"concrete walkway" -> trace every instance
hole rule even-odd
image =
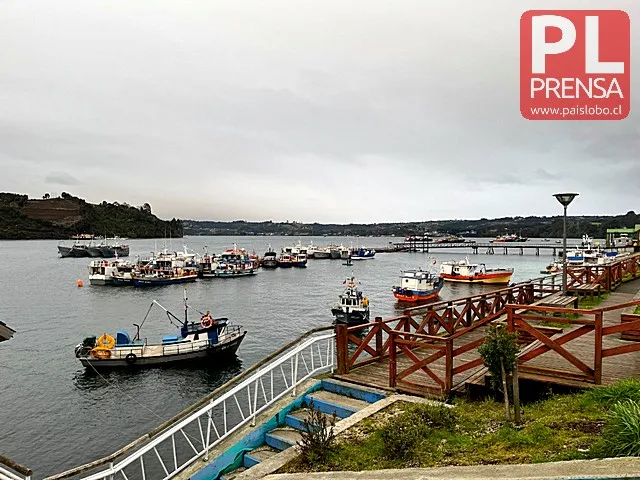
[[[504,479],[550,480],[615,479],[640,479],[640,458],[615,458],[617,459],[586,460],[532,464],[508,465],[493,465],[458,467],[446,467],[426,469],[396,469],[356,472],[349,471],[268,475],[265,480],[398,480],[450,480],[471,479],[475,480]]]

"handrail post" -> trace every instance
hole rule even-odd
[[[397,373],[396,356],[395,331],[396,330],[392,330],[389,337],[389,387],[394,388],[396,387],[396,377]]]
[[[595,345],[594,360],[594,383],[599,386],[602,382],[602,355],[603,333],[603,312],[599,310],[596,314],[595,322],[594,341]]]
[[[335,328],[336,334],[336,345],[338,369],[337,370],[339,375],[347,374],[349,370],[348,347],[348,333],[346,324],[338,323]]]
[[[445,344],[445,380],[444,384],[445,392],[447,398],[451,393],[453,382],[453,338],[448,338]]]
[[[298,371],[299,359],[301,352],[297,352],[295,356],[294,368],[292,380],[292,384],[293,388],[292,391],[291,396],[294,397],[296,396]]]
[[[515,330],[514,314],[514,310],[511,305],[506,305],[507,311],[507,330],[512,334]]]
[[[379,358],[382,354],[383,347],[382,328],[382,317],[375,317],[376,324],[374,328],[376,328],[376,349],[376,354]]]

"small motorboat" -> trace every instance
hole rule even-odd
[[[302,253],[292,254],[291,259],[292,265],[295,267],[303,268],[307,266],[307,255]]]
[[[344,263],[343,261],[343,265],[348,266],[352,266],[353,264],[352,259],[351,261],[351,257],[348,257]]]
[[[222,356],[234,356],[247,331],[241,331],[241,326],[232,326],[226,318],[212,318],[208,310],[203,314],[198,323],[188,321],[188,306],[185,291],[185,313],[184,320],[180,319],[156,301],[153,301],[140,325],[135,324],[136,333],[132,340],[127,331],[119,330],[114,337],[106,333],[97,338],[93,336],[87,338],[75,347],[75,355],[85,367],[98,369],[117,368],[134,368],[181,363],[200,362],[215,364]],[[140,329],[155,304],[165,311],[169,320],[179,331],[177,335],[167,335],[162,337],[161,343],[152,343],[140,336]]]
[[[513,268],[504,268],[488,269],[484,263],[480,264],[471,264],[466,258],[465,260],[444,262],[441,265],[440,276],[446,281],[469,283],[496,284],[508,284],[514,272]]]
[[[367,323],[369,320],[369,302],[368,298],[363,296],[362,292],[358,289],[356,280],[353,276],[346,279],[342,284],[346,286],[343,293],[339,295],[339,302],[332,308],[331,312],[336,317],[336,322],[347,323]]]
[[[360,260],[371,259],[375,257],[375,250],[371,249],[359,248],[360,249],[355,249],[351,254],[352,261],[353,260]]]
[[[292,267],[293,265],[292,255],[287,253],[281,253],[277,260],[278,266],[278,267],[287,268]]]
[[[546,266],[545,270],[541,270],[540,273],[543,274],[551,274],[558,273],[562,272],[563,268],[563,266],[562,262],[556,261],[553,262]]]
[[[392,287],[392,291],[395,298],[403,302],[411,302],[428,301],[437,298],[444,284],[444,279],[429,272],[419,269],[417,270],[410,270],[402,271],[400,277],[400,285]]]

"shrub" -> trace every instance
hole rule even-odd
[[[502,368],[504,368],[504,372],[508,375],[512,372],[517,362],[517,355],[519,351],[519,346],[517,342],[517,333],[511,333],[507,331],[504,325],[497,324],[489,326],[485,342],[478,347],[478,351],[491,375],[491,380],[494,388],[500,389],[502,378]]]
[[[602,456],[610,457],[625,456],[640,456],[640,403],[633,400],[626,400],[612,406],[608,416],[608,421],[603,431],[602,440],[594,452]]]
[[[589,391],[586,395],[587,399],[603,405],[609,407],[623,401],[632,400],[640,404],[640,380],[634,379],[626,379],[609,386],[595,388]]]
[[[453,429],[455,427],[457,419],[453,409],[441,404],[440,405],[436,405],[424,403],[412,404],[405,412],[404,414],[410,417],[419,423],[422,423],[432,428],[443,428],[449,430]]]
[[[315,408],[312,401],[309,405],[310,413],[308,417],[304,419],[303,424],[304,429],[301,433],[301,439],[298,443],[301,450],[301,457],[306,463],[311,464],[323,461],[331,450],[335,440],[334,428],[336,420],[335,412],[331,418],[323,414],[320,410]]]
[[[405,411],[390,420],[382,431],[381,436],[385,446],[385,456],[389,459],[405,459],[411,457],[418,445],[431,433],[432,429],[442,429],[451,430],[455,427],[457,418],[452,409],[443,405],[421,404],[409,405]]]
[[[397,459],[405,459],[410,458],[413,454],[415,449],[429,433],[430,429],[426,424],[416,421],[415,417],[404,413],[392,419],[382,430],[381,435],[385,448],[385,457],[390,460]]]

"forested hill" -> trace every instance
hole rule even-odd
[[[182,222],[174,218],[170,221],[161,220],[151,213],[151,205],[145,204],[138,207],[126,204],[112,203],[90,204],[65,192],[58,198],[49,198],[48,193],[41,199],[30,199],[25,195],[9,193],[0,193],[0,239],[67,239],[74,235],[86,233],[111,237],[116,236],[131,238],[150,238],[181,237],[183,233]]]
[[[267,221],[263,222],[248,222],[241,220],[230,222],[184,220],[184,235],[264,235],[319,236],[325,235],[364,236],[372,235],[404,237],[408,235],[423,235],[427,232],[436,232],[466,236],[491,237],[507,233],[514,233],[533,238],[561,238],[563,225],[562,216],[552,217],[535,217],[508,217],[492,219],[431,221],[404,223],[348,224],[329,224]],[[640,223],[640,215],[631,211],[624,215],[612,216],[590,216],[568,217],[568,237],[573,238],[580,238],[584,233],[596,238],[604,238],[607,228],[632,227]]]

